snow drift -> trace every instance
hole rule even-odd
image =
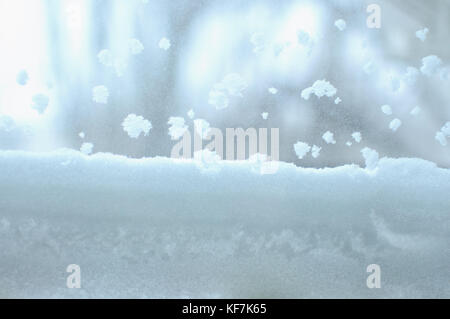
[[[84,155],[76,151],[62,150],[54,153],[0,152],[0,297],[52,297],[75,298],[106,297],[224,297],[249,298],[358,297],[367,298],[402,297],[450,297],[450,233],[450,170],[438,168],[432,163],[417,159],[381,159],[376,170],[367,170],[354,165],[327,169],[298,168],[291,164],[281,163],[278,172],[272,175],[261,175],[255,165],[247,162],[224,162],[206,165],[194,160],[175,160],[164,158],[134,159],[108,154]],[[66,268],[70,263],[81,266],[82,289],[66,288]],[[381,268],[381,289],[368,289],[366,285],[366,267],[377,263]]]

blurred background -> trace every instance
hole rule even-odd
[[[388,157],[418,157],[432,161],[443,167],[450,167],[450,145],[442,146],[435,138],[436,133],[450,118],[450,80],[441,76],[427,77],[421,74],[414,85],[407,85],[403,80],[408,66],[420,69],[423,56],[436,55],[442,59],[444,68],[450,64],[449,29],[450,0],[384,0],[375,2],[381,6],[381,29],[369,29],[366,24],[368,14],[365,9],[373,1],[355,0],[333,0],[313,1],[291,0],[226,0],[0,0],[0,149],[17,149],[43,152],[61,148],[79,149],[83,142],[94,143],[94,152],[108,152],[135,157],[168,156],[176,142],[169,139],[167,122],[170,116],[183,116],[192,131],[193,123],[186,113],[193,108],[196,118],[203,118],[216,128],[280,128],[280,159],[300,166],[322,167],[364,162],[359,150],[367,146]],[[229,73],[239,73],[248,84],[241,97],[232,97],[228,108],[218,110],[208,103],[209,91]],[[129,113],[141,115],[152,122],[153,127],[148,136],[131,140],[120,124]],[[333,98],[312,96],[308,101],[301,98],[301,91],[320,79],[327,79],[337,88],[341,103],[336,105]],[[298,141],[322,147],[320,156],[316,159],[309,155],[299,160],[292,146]],[[99,62],[98,53],[106,49],[119,59],[121,74]],[[109,90],[108,104],[100,104],[93,101],[92,88],[104,84]],[[49,107],[41,114],[32,108],[32,99],[38,93],[49,97]],[[145,50],[139,55],[129,55],[129,39],[139,39]],[[326,144],[321,136],[327,131],[333,132],[337,144]],[[362,132],[362,142],[346,145],[354,131]],[[310,43],[307,48],[299,44],[299,30],[308,34]],[[396,133],[389,129],[389,123],[395,118],[402,120],[402,125]],[[423,42],[416,37],[416,31],[429,28],[428,38]],[[344,19],[348,25],[344,31],[339,31],[334,24],[337,19]],[[25,70],[29,78],[25,86],[17,81],[21,70]],[[379,107],[387,103],[393,108],[393,116],[384,114]],[[165,37],[172,43],[168,50],[161,49],[158,42]],[[415,117],[409,114],[418,105],[423,111]],[[267,92],[272,87],[279,89],[277,95]],[[266,121],[261,116],[262,112],[270,113]],[[79,137],[80,131],[85,133],[84,140]]]

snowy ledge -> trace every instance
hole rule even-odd
[[[225,162],[214,164],[158,158],[136,160],[109,154],[86,156],[74,151],[63,150],[51,153],[0,151],[0,297],[244,297],[293,298],[312,297],[450,297],[450,252],[450,171],[420,159],[381,159],[377,169],[371,171],[352,165],[329,169],[306,169],[282,162],[274,175],[261,175],[255,164],[243,162]],[[82,289],[66,289],[66,266],[77,263],[82,268]],[[368,289],[366,285],[366,266],[377,263],[382,268],[382,289]]]

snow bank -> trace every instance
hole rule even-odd
[[[106,154],[86,156],[74,151],[63,150],[58,152],[38,154],[14,151],[0,152],[0,297],[245,297],[249,298],[320,297],[449,297],[450,253],[450,170],[436,167],[433,163],[417,159],[379,159],[378,168],[369,171],[354,165],[328,169],[312,169],[298,168],[291,164],[281,163],[276,174],[263,176],[250,162],[226,162],[203,166],[192,160],[173,160],[164,158],[134,159]],[[70,263],[81,266],[81,289],[66,289],[66,268]],[[366,267],[377,263],[381,268],[381,289],[368,289],[366,285]]]

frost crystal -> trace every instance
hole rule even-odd
[[[322,137],[324,141],[328,144],[336,144],[336,142],[334,138],[334,134],[332,132],[328,131],[324,133]]]
[[[170,40],[164,37],[159,41],[159,45],[158,43],[159,48],[164,49],[162,50],[167,50],[171,47],[171,43]]]
[[[361,152],[365,160],[366,168],[370,170],[372,170],[376,168],[378,164],[379,159],[379,155],[378,152],[372,149],[365,147],[367,148],[362,149]]]
[[[143,52],[144,51],[144,47],[141,41],[137,39],[133,38],[134,39],[130,39],[128,43],[129,49],[132,55],[137,55]]]
[[[362,140],[362,136],[360,132],[354,132],[352,135],[353,139],[358,143],[360,143]]]
[[[313,158],[318,158],[320,154],[320,152],[322,148],[317,146],[318,145],[313,145],[311,152]]]
[[[29,79],[29,78],[28,74],[26,70],[22,70],[20,71],[19,71],[16,77],[16,82],[20,85],[25,86],[27,83]]]
[[[180,117],[170,117],[168,123],[170,125],[169,130],[169,136],[170,134],[172,140],[177,140],[183,136],[186,131],[187,131],[188,127],[185,123],[185,122],[184,118]]]
[[[32,108],[39,112],[41,114],[43,114],[48,106],[49,102],[49,98],[47,95],[43,94],[37,94],[32,97]]]
[[[92,153],[94,145],[91,143],[83,143],[81,146],[80,150],[83,154],[88,155],[90,155]]]
[[[194,126],[196,131],[200,136],[203,139],[207,138],[208,135],[211,129],[210,127],[210,123],[203,119],[198,119],[194,120]]]
[[[300,142],[300,141],[295,144],[294,145],[294,150],[296,154],[299,159],[303,159],[306,154],[311,151],[311,146],[310,146],[306,143]]]
[[[400,127],[402,124],[401,120],[397,118],[393,120],[392,120],[389,125],[389,127],[392,131],[396,132]]]
[[[269,88],[268,91],[269,93],[274,95],[278,93],[278,89],[277,89],[273,87]]]
[[[124,120],[122,124],[124,131],[132,138],[138,138],[142,132],[145,136],[147,136],[152,126],[151,122],[145,119],[141,116],[138,116],[134,114],[129,114]]]
[[[114,60],[112,54],[109,50],[105,49],[103,50],[102,50],[98,53],[97,57],[100,63],[108,67],[112,67],[114,63]]]
[[[264,120],[267,120],[268,118],[269,113],[267,112],[263,112],[261,115]]]
[[[315,94],[319,99],[323,96],[331,97],[335,95],[337,93],[337,89],[329,82],[325,80],[318,80],[310,87],[303,90],[301,94],[302,98],[306,100],[309,100],[311,94]]]
[[[0,115],[0,130],[6,131],[7,132],[11,132],[15,127],[15,121],[10,116],[4,115]]]
[[[342,19],[340,19],[335,21],[335,25],[340,31],[344,31],[346,28],[346,21]]]
[[[382,108],[381,109],[383,113],[387,115],[391,115],[393,114],[392,109],[389,105],[384,105],[380,107]]]
[[[424,57],[422,60],[422,65],[421,69],[420,69],[422,73],[428,76],[432,76],[436,74],[438,71],[442,63],[442,60],[438,57],[434,55],[429,55],[431,56]]]
[[[187,113],[188,117],[191,119],[193,119],[195,116],[195,111],[194,113],[193,109],[190,109]]]
[[[420,114],[421,110],[421,108],[417,106],[415,108],[411,110],[410,114],[414,116],[416,116]]]
[[[416,37],[422,41],[423,43],[426,40],[427,36],[428,32],[429,34],[429,30],[428,28],[424,28],[424,29],[416,31]]]
[[[107,87],[103,85],[99,85],[101,86],[96,86],[92,89],[93,99],[94,102],[102,104],[106,104],[108,103],[109,91]]]

